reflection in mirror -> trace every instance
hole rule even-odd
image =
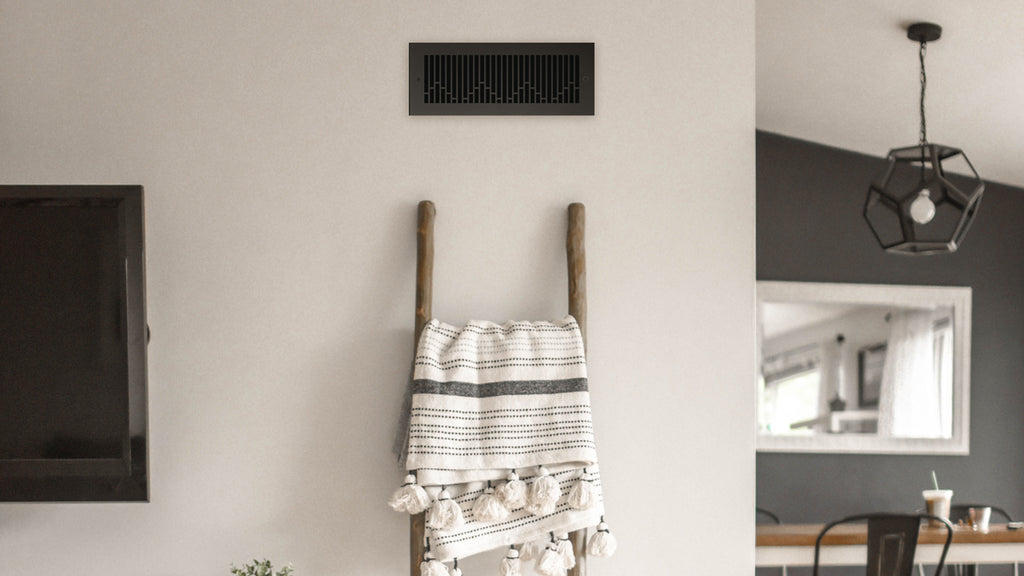
[[[758,449],[779,451],[900,452],[966,454],[968,446],[967,436],[970,288],[915,286],[758,282],[759,355],[760,369],[757,385],[758,407]]]

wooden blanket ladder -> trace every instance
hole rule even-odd
[[[584,204],[573,203],[568,206],[568,223],[566,239],[566,247],[568,270],[568,312],[577,320],[586,347],[586,315],[585,215]],[[423,328],[432,317],[432,293],[434,246],[434,225],[436,210],[433,202],[424,200],[420,202],[418,208],[417,243],[417,260],[414,347],[418,342]],[[419,566],[425,551],[425,514],[421,513],[410,517],[410,576],[420,576]],[[586,545],[587,529],[581,529],[569,534],[576,557],[576,564],[569,572],[569,576],[586,576]]]

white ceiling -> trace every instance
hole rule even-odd
[[[1024,187],[1024,0],[756,0],[757,128],[882,158],[892,148],[917,145],[919,130],[919,75],[918,44],[906,38],[906,26],[924,20],[943,26],[942,38],[928,44],[926,60],[927,79],[926,112],[928,141],[963,149],[982,179]]]
[[[812,302],[761,302],[761,311],[762,335],[765,340],[784,334],[817,324],[822,324],[840,317],[857,309],[860,305],[854,304],[820,303]]]

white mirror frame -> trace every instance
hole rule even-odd
[[[757,433],[756,445],[758,452],[918,454],[969,455],[971,296],[971,287],[790,282],[775,281],[757,281],[757,374],[760,375],[763,302],[805,302],[919,306],[923,303],[953,306],[954,353],[953,386],[954,401],[952,437],[943,439],[898,438],[856,434],[839,434],[804,436],[784,436]]]

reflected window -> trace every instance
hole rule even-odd
[[[810,434],[819,410],[821,383],[821,347],[813,346],[786,352],[765,360],[763,372],[762,403],[760,414],[762,415],[761,430],[773,434]]]

